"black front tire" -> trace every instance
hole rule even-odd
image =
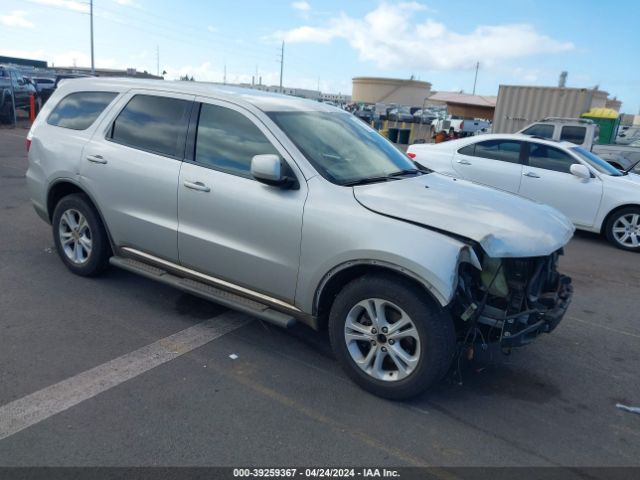
[[[72,194],[62,198],[56,206],[53,215],[52,223],[53,237],[57,252],[66,267],[75,274],[89,277],[99,275],[109,266],[108,260],[111,255],[111,249],[106,231],[98,214],[88,198],[82,194]],[[76,263],[65,253],[60,232],[63,215],[68,211],[78,212],[86,219],[91,243],[91,250],[84,262]]]
[[[421,393],[440,380],[448,370],[455,354],[455,333],[452,319],[422,288],[408,280],[394,275],[366,275],[348,283],[337,296],[331,308],[329,319],[329,331],[332,347],[339,363],[350,378],[362,388],[380,397],[396,400],[408,399]],[[394,304],[402,309],[410,318],[417,331],[420,342],[420,352],[417,365],[409,375],[396,381],[381,380],[367,373],[356,364],[345,340],[345,326],[349,312],[360,302],[368,299],[380,299]]]

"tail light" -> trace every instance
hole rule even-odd
[[[27,152],[29,152],[31,144],[32,143],[31,138],[26,138],[25,141],[25,147]]]
[[[417,155],[413,152],[407,152],[407,156],[412,159],[414,159],[416,156]]]

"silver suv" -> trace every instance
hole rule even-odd
[[[26,140],[29,149],[28,188],[37,213],[52,226],[56,249],[67,268],[78,275],[95,276],[111,264],[285,327],[298,321],[317,329],[328,326],[335,355],[350,377],[365,389],[390,399],[414,396],[444,376],[455,358],[492,345],[506,349],[528,343],[541,332],[550,332],[563,317],[571,298],[570,280],[556,271],[558,257],[574,232],[571,223],[556,210],[512,195],[434,173],[415,163],[354,116],[325,104],[249,90],[199,84],[88,78],[66,82],[57,89],[36,120]]]

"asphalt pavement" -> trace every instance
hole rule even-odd
[[[617,403],[640,407],[640,255],[616,250],[597,235],[577,233],[561,261],[561,270],[573,277],[575,296],[569,312],[556,331],[482,369],[465,369],[461,383],[449,380],[408,403],[385,401],[360,390],[341,372],[329,348],[326,333],[316,333],[302,326],[286,331],[113,267],[101,278],[87,279],[70,274],[55,254],[50,228],[33,212],[25,185],[26,157],[24,142],[27,130],[1,128],[0,133],[0,413],[0,425],[8,425],[9,405],[33,409],[13,431],[0,432],[0,466],[284,466],[289,465],[360,466],[640,466],[640,416],[616,408]],[[106,372],[114,362],[129,366],[86,385],[87,372]],[[221,325],[233,319],[233,327],[203,339],[197,329],[217,328],[216,317]]]

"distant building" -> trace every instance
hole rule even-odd
[[[607,108],[620,112],[620,110],[622,102],[615,97],[614,97],[610,99],[607,99],[605,106]]]
[[[378,103],[417,106],[422,106],[424,101],[431,95],[431,83],[412,79],[399,79],[375,77],[354,77],[352,80],[352,102],[372,104]]]
[[[507,85],[500,85],[496,105],[492,132],[497,133],[512,133],[518,131],[531,123],[546,117],[561,117],[578,118],[582,114],[594,108],[605,108],[608,100],[608,92],[596,88],[574,88]]]
[[[9,64],[37,68],[47,68],[47,62],[42,60],[36,60],[4,56],[0,56],[0,64]]]
[[[434,105],[446,105],[448,114],[453,115],[460,116],[464,118],[476,118],[488,120],[493,120],[497,100],[497,96],[489,96],[475,95],[456,92],[436,92],[427,99],[427,104]]]

